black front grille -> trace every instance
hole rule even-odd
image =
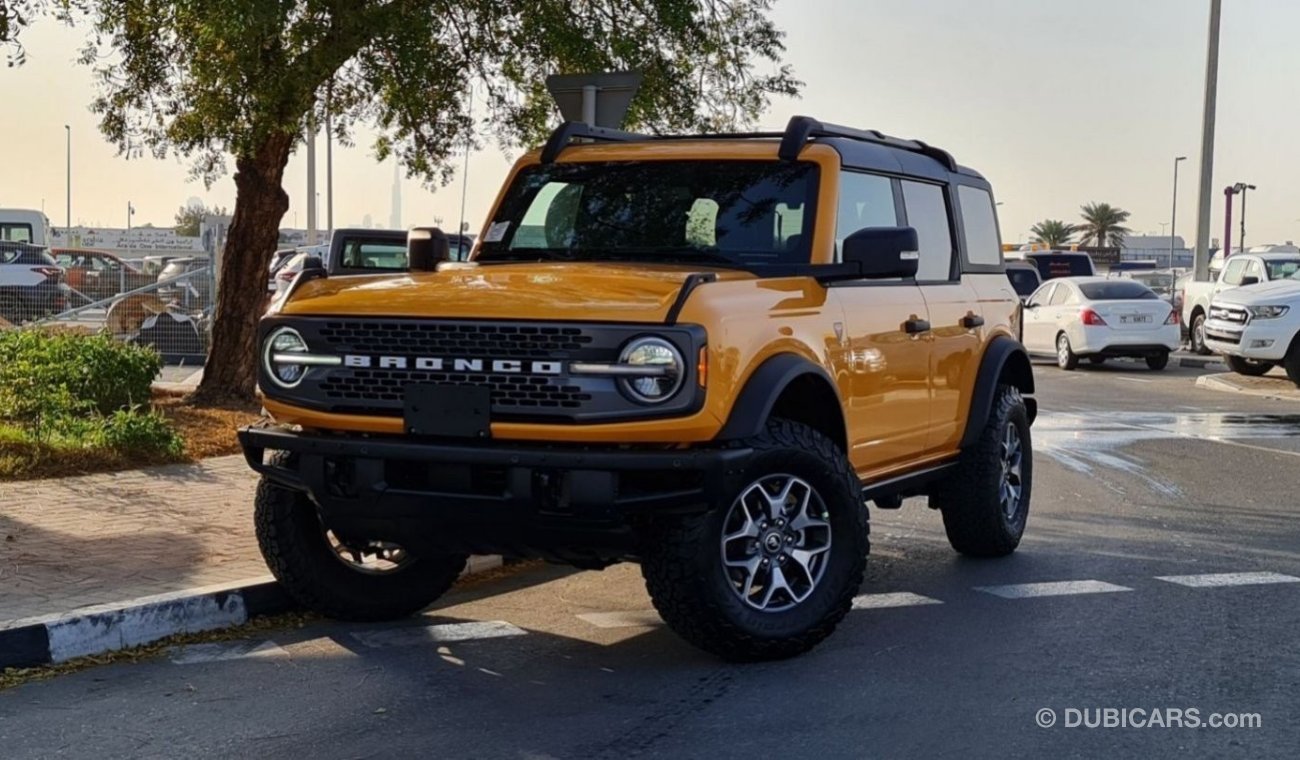
[[[398,405],[402,404],[404,387],[413,383],[423,383],[486,386],[490,388],[493,407],[514,410],[543,409],[577,409],[592,398],[592,394],[583,392],[581,387],[556,378],[524,375],[501,375],[443,372],[438,373],[379,369],[354,369],[350,370],[331,370],[318,387],[325,396],[346,407],[366,408],[374,406],[374,402]]]
[[[319,329],[318,335],[326,345],[339,352],[355,351],[368,353],[435,356],[488,357],[503,359],[556,359],[558,354],[579,351],[593,344],[593,337],[584,328],[567,326],[434,322],[405,323],[366,321],[328,321]]]

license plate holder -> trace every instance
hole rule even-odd
[[[404,427],[409,434],[420,436],[434,436],[468,438],[490,438],[491,399],[490,388],[485,386],[441,384],[412,384],[404,388]]]
[[[1153,321],[1151,315],[1134,314],[1136,315],[1121,315],[1120,320],[1121,324],[1149,324]]]

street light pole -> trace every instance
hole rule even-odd
[[[1178,176],[1179,163],[1187,158],[1186,156],[1177,156],[1174,161],[1173,188],[1173,195],[1171,219],[1170,226],[1170,248],[1169,267],[1172,271],[1174,267],[1174,258],[1176,231]]]
[[[1211,0],[1210,6],[1203,115],[1198,196],[1198,212],[1195,256],[1194,279],[1199,281],[1208,279],[1209,269],[1209,251],[1214,139],[1221,10],[1221,0]],[[1228,244],[1225,239],[1225,253]]]
[[[71,226],[71,204],[70,200],[71,196],[70,133],[70,125],[65,124],[66,140],[66,220],[65,235],[69,234]],[[65,245],[69,243],[66,239]]]
[[[1246,204],[1247,190],[1255,190],[1256,186],[1245,183],[1238,183],[1233,187],[1241,196],[1241,201],[1240,230],[1238,252],[1243,254],[1246,249],[1244,243],[1244,238],[1246,226]]]

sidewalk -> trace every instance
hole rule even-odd
[[[268,574],[253,537],[252,503],[257,478],[239,455],[188,464],[62,479],[0,483],[0,623],[198,587],[262,578]]]

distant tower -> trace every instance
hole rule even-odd
[[[392,193],[392,209],[390,219],[390,229],[398,230],[403,229],[401,221],[401,194],[400,171],[400,164],[395,161],[394,166],[394,175]]]
[[[361,227],[368,229],[373,229],[373,222],[371,214],[365,214],[362,222]]]

